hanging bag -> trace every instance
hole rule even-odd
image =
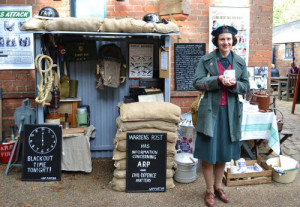
[[[198,115],[198,109],[202,99],[203,99],[204,95],[205,95],[205,91],[204,91],[200,93],[195,100],[191,105],[191,109],[192,121],[194,127],[196,127]],[[207,73],[207,77],[210,77],[210,73]]]
[[[64,75],[61,79],[60,88],[59,87],[60,94],[60,98],[63,99],[69,97],[70,93],[70,79],[67,74],[67,71],[66,62],[64,62]]]

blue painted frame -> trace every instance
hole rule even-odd
[[[76,1],[79,1],[77,0],[71,0],[71,17],[76,17]],[[104,18],[108,17],[107,16],[107,5],[106,0],[100,0],[102,1],[97,1],[104,4],[103,7],[104,5]],[[89,0],[84,0],[85,3],[89,4],[89,2],[88,2]]]
[[[285,59],[292,59],[293,57],[293,44],[291,43],[285,43]]]

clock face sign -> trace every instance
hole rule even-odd
[[[39,154],[46,154],[50,152],[54,149],[55,149],[57,142],[57,137],[53,130],[47,127],[38,127],[31,132],[28,139],[28,143],[31,149],[35,152]]]
[[[22,180],[25,181],[27,180],[32,181],[56,181],[61,180],[61,167],[62,145],[62,125],[38,124],[25,124],[24,127],[23,137],[22,166]]]

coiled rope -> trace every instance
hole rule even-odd
[[[50,56],[49,56],[41,54],[35,58],[35,66],[39,73],[40,77],[40,83],[41,84],[37,85],[38,93],[39,95],[36,97],[35,102],[42,105],[43,108],[46,104],[45,101],[51,89],[52,85],[54,79],[52,71],[53,61]],[[41,66],[41,62],[44,58],[48,67],[48,68],[44,70],[42,70]],[[46,73],[47,73],[49,72],[48,76],[47,77],[47,83],[44,84],[44,77],[46,78]]]

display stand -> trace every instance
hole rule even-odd
[[[300,91],[300,73],[298,72],[297,82],[296,85],[295,92],[293,100],[292,110],[291,113],[294,114],[295,106],[296,104],[300,104],[300,93],[299,95]]]
[[[25,119],[24,115],[23,117],[22,115],[20,119],[21,123],[19,127],[17,138],[18,138],[14,145],[13,150],[8,163],[5,171],[5,175],[8,175],[9,170],[10,170],[14,167],[22,167],[22,164],[17,164],[19,156],[20,149],[21,143],[21,138],[20,136],[23,129]],[[12,164],[12,160],[15,154],[16,152],[16,157],[14,162]]]

